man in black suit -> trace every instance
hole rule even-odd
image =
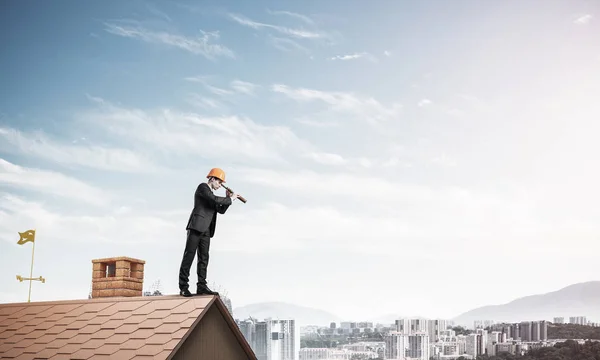
[[[209,257],[210,240],[214,236],[216,227],[217,213],[224,214],[238,195],[227,191],[226,197],[216,196],[213,191],[218,190],[225,181],[225,174],[223,170],[218,168],[213,168],[207,176],[208,182],[199,184],[195,192],[194,199],[194,206],[189,218],[186,228],[187,232],[187,239],[182,261],[180,266],[179,281],[180,295],[188,297],[192,296],[188,286],[190,269],[196,253],[198,253],[197,273],[198,277],[197,288],[196,294],[200,295],[204,294],[215,295],[219,295],[218,293],[209,289],[206,280]]]

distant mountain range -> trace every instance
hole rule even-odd
[[[543,294],[534,295],[516,299],[506,304],[485,306],[468,311],[452,319],[458,325],[472,327],[475,320],[492,320],[496,322],[512,322],[540,320],[552,321],[554,317],[565,317],[566,322],[570,316],[586,316],[588,320],[600,322],[600,281],[594,281],[571,285],[556,291]],[[347,321],[332,313],[323,310],[280,302],[265,302],[234,308],[234,317],[238,319],[245,319],[251,316],[257,319],[262,320],[268,317],[274,318],[283,318],[290,317],[296,319],[301,326],[308,325],[319,325],[326,326],[333,322]],[[404,316],[395,314],[385,315],[363,320],[378,323],[390,324]]]
[[[251,317],[261,320],[269,317],[276,319],[294,318],[300,326],[309,325],[328,325],[332,322],[338,322],[342,321],[340,317],[327,311],[281,302],[267,302],[263,303],[257,303],[244,306],[233,309],[234,317],[241,320]]]
[[[570,316],[586,316],[588,320],[600,322],[600,281],[592,281],[571,285],[556,291],[543,294],[534,295],[516,299],[506,304],[485,306],[471,310],[460,315],[453,319],[458,325],[473,326],[473,322],[477,320],[493,320],[497,322],[512,322],[542,320],[553,321],[553,317],[564,317],[567,323]]]

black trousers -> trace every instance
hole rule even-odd
[[[207,286],[206,278],[209,259],[210,237],[207,233],[203,233],[190,229],[187,233],[187,239],[179,273],[179,286],[180,290],[184,290],[189,289],[189,277],[192,264],[197,251],[198,256],[197,267],[197,274],[198,278],[197,285],[197,289]]]

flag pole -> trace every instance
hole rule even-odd
[[[32,283],[32,278],[34,259],[35,241],[33,241],[32,252],[31,264],[29,282],[29,289],[28,302],[30,302],[31,293]],[[34,234],[36,230],[34,228]],[[37,236],[37,233],[36,234]]]
[[[29,280],[29,292],[27,302],[31,302],[32,280],[40,281],[41,283],[45,283],[45,279],[41,276],[37,278],[33,278],[34,257],[35,251],[35,245],[36,229],[31,229],[24,232],[19,232],[20,238],[17,244],[22,245],[28,242],[32,242],[32,251],[30,269],[30,278],[25,278],[19,275],[16,276],[16,279],[20,282],[27,280]]]

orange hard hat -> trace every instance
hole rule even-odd
[[[212,168],[209,173],[208,172],[207,178],[214,177],[220,179],[223,183],[227,182],[225,180],[225,173],[222,169],[218,168]]]

